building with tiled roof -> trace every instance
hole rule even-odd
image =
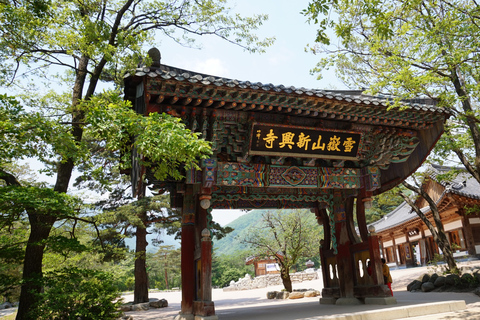
[[[480,208],[476,208],[480,203],[480,184],[464,170],[444,166],[432,165],[428,172],[431,179],[425,180],[423,187],[437,204],[447,236],[455,250],[454,257],[459,257],[480,255]],[[441,253],[430,232],[426,226],[408,204],[404,202],[394,210],[375,222],[371,224],[375,229],[380,241],[382,252],[388,263],[394,263],[398,266],[408,266],[425,265],[434,258],[434,253]],[[431,210],[425,200],[419,198],[416,203],[433,223]],[[449,172],[453,169],[460,172],[453,180],[440,180],[439,175]]]

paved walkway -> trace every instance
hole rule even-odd
[[[384,320],[388,319],[407,320],[480,320],[480,298],[472,293],[411,293],[406,291],[406,285],[428,271],[427,267],[392,270],[394,296],[397,300],[397,305],[359,305],[353,306],[319,305],[319,298],[306,298],[295,300],[269,300],[265,298],[268,291],[281,290],[283,286],[278,286],[244,291],[224,292],[220,289],[214,289],[212,294],[219,320],[333,320]],[[126,312],[136,320],[172,320],[180,311],[181,292],[168,292],[166,293],[151,293],[150,298],[165,298],[169,303],[169,307],[160,309],[151,309],[147,311],[133,312]],[[321,291],[323,285],[321,279],[298,284],[294,284],[294,288],[311,288]],[[466,308],[453,312],[443,312],[448,305],[459,306],[458,301],[465,304]],[[419,310],[433,313],[424,317],[414,313]],[[0,310],[0,320],[5,314],[10,313],[13,309]],[[132,296],[125,296],[126,301],[132,300]],[[411,312],[406,315],[406,310]],[[480,260],[475,263],[480,264]]]
[[[394,296],[397,300],[397,305],[358,305],[354,306],[320,305],[319,298],[306,298],[295,300],[266,300],[266,292],[276,290],[281,290],[282,286],[234,292],[224,292],[220,289],[214,289],[212,294],[217,315],[220,320],[317,320],[325,319],[347,320],[384,320],[389,319],[430,320],[455,320],[459,319],[476,320],[480,319],[480,298],[472,293],[425,293],[421,292],[411,293],[406,291],[406,285],[428,271],[427,267],[392,270]],[[150,298],[166,298],[170,304],[167,308],[136,312],[126,312],[136,320],[151,320],[155,319],[172,320],[180,310],[181,292],[170,292],[166,293],[151,293]],[[321,280],[294,284],[294,288],[312,288],[321,291],[323,285]],[[427,311],[432,315],[423,316]],[[449,308],[454,308],[454,312],[449,311]],[[128,295],[125,300],[132,299]],[[480,260],[475,263],[480,264]]]

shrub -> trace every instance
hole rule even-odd
[[[31,314],[32,318],[40,320],[54,319],[63,320],[76,320],[80,319],[99,320],[104,320],[117,319],[122,314],[118,307],[122,304],[118,299],[120,295],[115,286],[112,275],[99,271],[74,268],[66,268],[51,272],[45,275],[43,281],[45,288],[44,292],[39,294],[39,302],[35,307]]]

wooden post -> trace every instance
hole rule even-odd
[[[360,192],[360,194],[357,198],[356,203],[356,210],[358,226],[361,238],[363,242],[368,241],[368,234],[366,222],[365,209],[364,199],[365,197],[365,190],[363,187]]]
[[[192,185],[186,185],[182,211],[182,224],[181,247],[181,272],[182,294],[181,310],[179,315],[175,317],[175,320],[193,320],[194,318],[195,281],[195,261],[194,257],[195,249],[195,199]]]
[[[347,227],[347,215],[352,214],[353,216],[353,206],[346,206],[346,196],[341,192],[335,192],[334,198],[333,203],[334,201],[335,227],[335,231],[337,242],[338,251],[337,256],[337,260],[338,276],[340,288],[340,294],[341,298],[337,300],[336,304],[360,304],[360,301],[354,297],[354,271],[352,255],[350,249],[352,243],[352,239],[350,239]],[[349,211],[346,211],[348,207]]]
[[[371,231],[368,238],[370,258],[372,270],[372,278],[375,285],[384,284],[383,278],[382,265],[380,254],[379,244],[378,237],[375,232],[375,229],[372,227]]]
[[[477,253],[475,248],[473,235],[469,220],[469,218],[465,216],[464,210],[465,209],[461,208],[459,213],[461,217],[463,226],[463,231],[464,239],[468,253],[469,255],[473,256]]]
[[[201,264],[202,270],[202,289],[203,295],[202,300],[205,302],[211,302],[212,300],[211,274],[212,260],[211,254],[212,248],[212,243],[210,235],[210,231],[206,228],[202,231],[201,248],[202,260]],[[214,315],[214,309],[213,312]]]

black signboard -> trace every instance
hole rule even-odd
[[[361,133],[344,131],[309,128],[293,126],[270,124],[264,124],[254,123],[252,130],[249,153],[255,155],[297,156],[302,157],[324,158],[347,159],[356,159],[362,137]]]

